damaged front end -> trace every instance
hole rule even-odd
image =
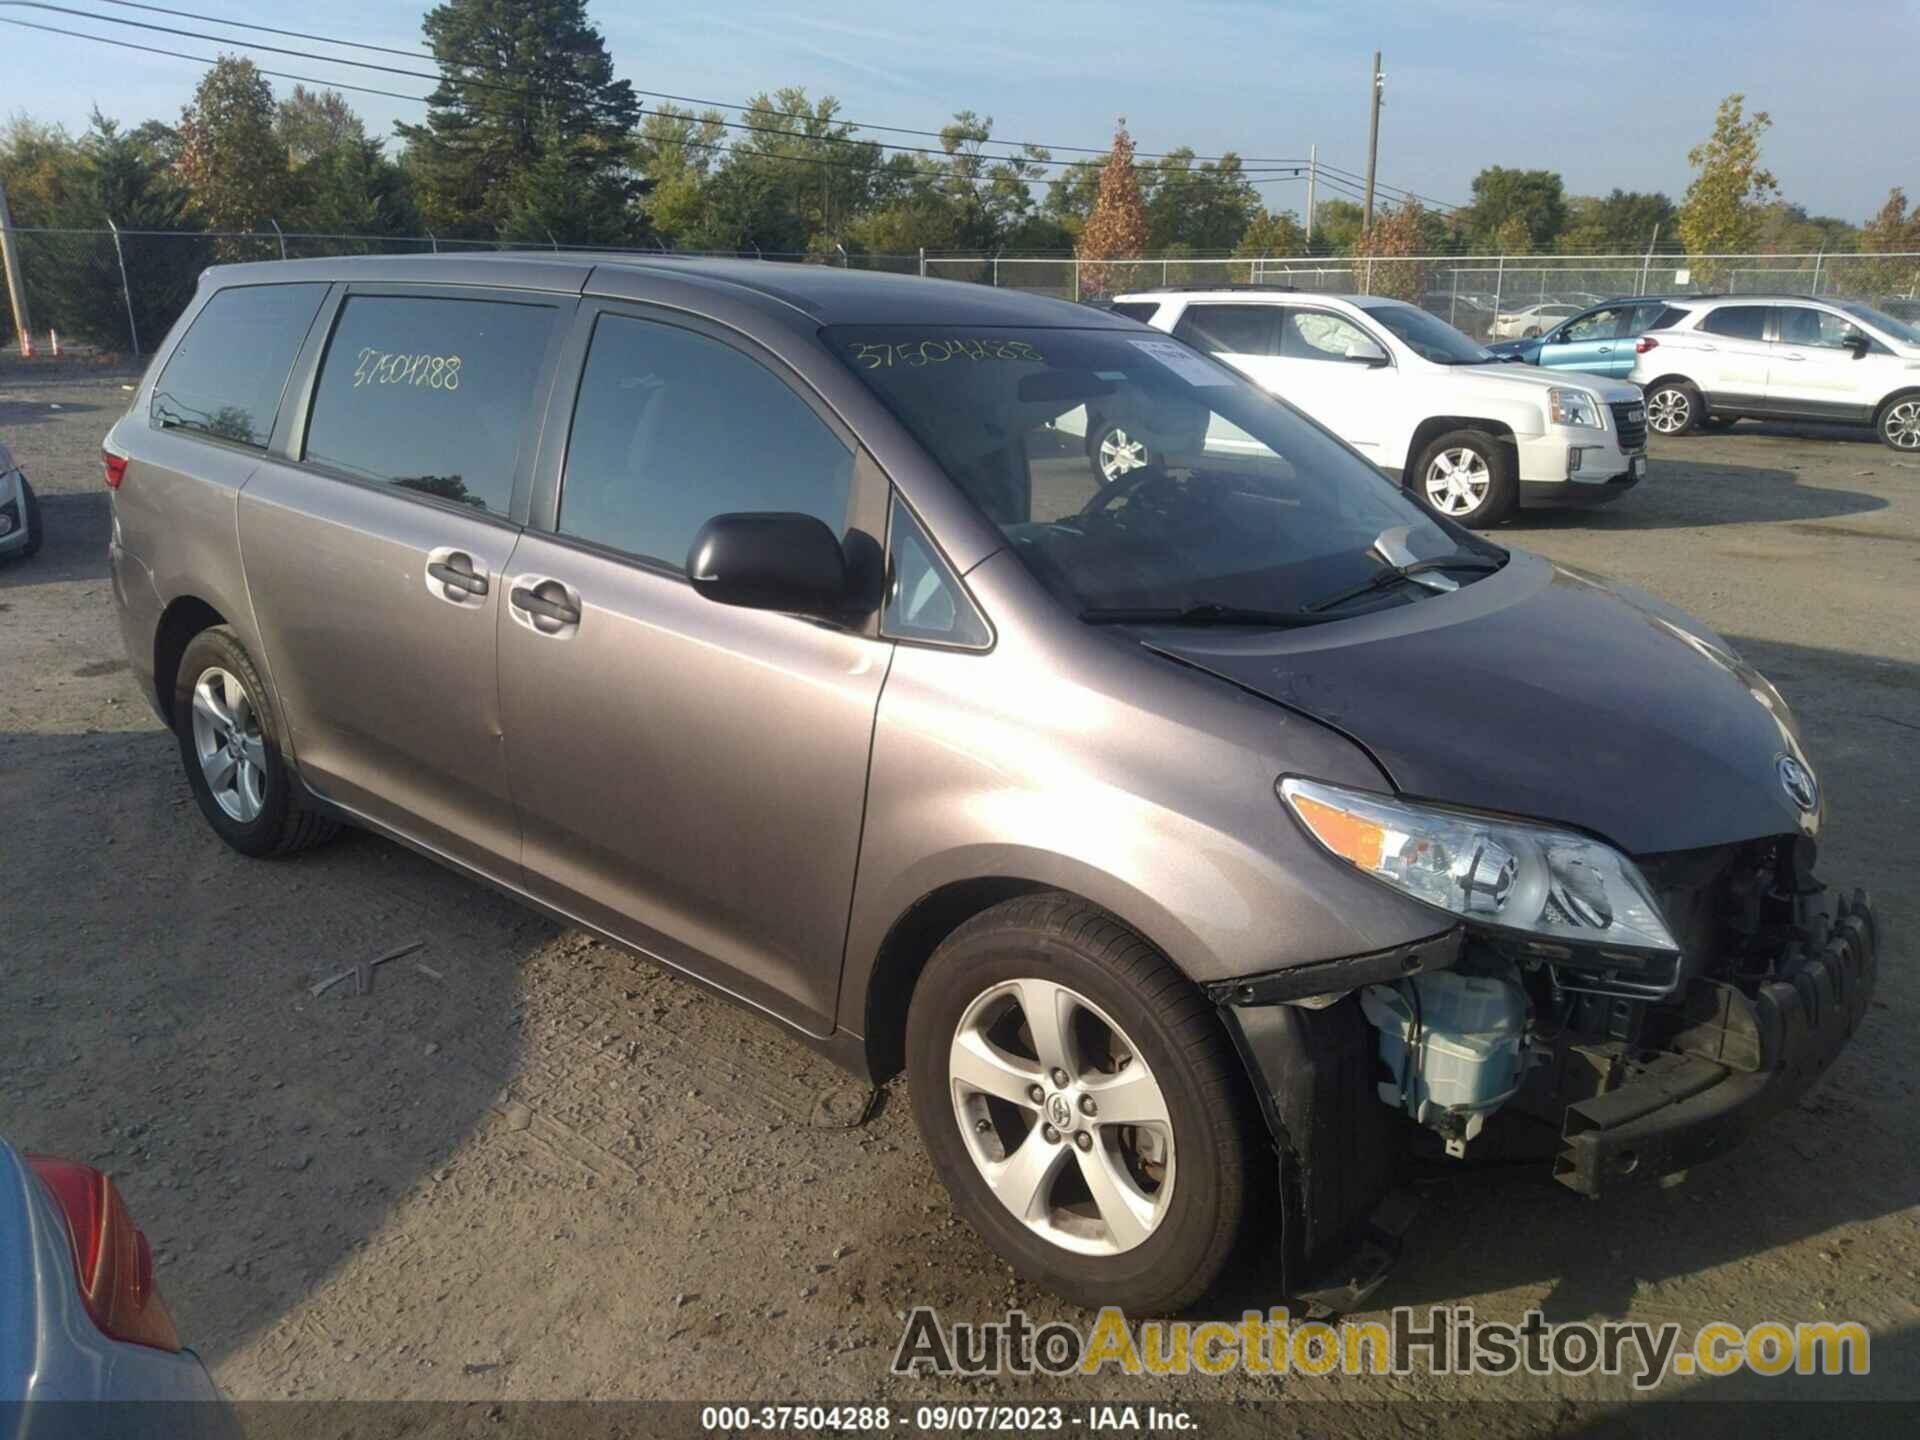
[[[1590,1196],[1670,1178],[1732,1146],[1812,1086],[1853,1032],[1872,1000],[1880,936],[1865,892],[1840,893],[1812,879],[1813,842],[1790,835],[1635,860],[1626,868],[1671,935],[1670,948],[1620,947],[1478,922],[1474,915],[1418,945],[1216,985],[1211,992],[1252,1076],[1279,1152],[1283,1255],[1290,1294],[1349,1310],[1384,1278],[1411,1210],[1397,1187],[1410,1154],[1465,1156],[1496,1137],[1502,1156],[1537,1154],[1568,1189]]]

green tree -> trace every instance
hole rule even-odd
[[[313,155],[293,173],[290,183],[293,226],[297,230],[333,235],[365,235],[371,237],[419,234],[421,220],[412,202],[407,174],[386,156],[379,141],[363,136],[358,139],[344,139]]]
[[[1317,203],[1315,207],[1315,223],[1311,246],[1313,253],[1350,254],[1363,231],[1364,209],[1358,202],[1342,199],[1332,199]]]
[[[422,27],[441,74],[424,124],[396,126],[407,145],[406,163],[414,178],[416,198],[428,223],[445,234],[490,236],[512,208],[524,218],[533,197],[562,173],[592,177],[595,213],[607,188],[638,189],[629,169],[632,131],[641,110],[629,82],[616,79],[602,36],[587,19],[584,0],[449,0],[427,13]],[[536,181],[527,178],[538,162],[557,149],[565,159],[547,166]]]
[[[1750,251],[1755,247],[1762,220],[1762,208],[1779,193],[1775,177],[1760,164],[1760,140],[1772,122],[1766,111],[1744,114],[1744,94],[1733,93],[1720,102],[1711,135],[1688,152],[1688,163],[1695,173],[1678,215],[1678,226],[1698,277],[1711,280],[1720,266],[1701,257]]]
[[[506,207],[497,231],[499,239],[518,245],[543,246],[551,244],[625,246],[637,237],[627,181],[598,163],[581,147],[553,146],[515,177],[506,194]]]
[[[1148,249],[1155,254],[1177,245],[1193,252],[1230,251],[1260,209],[1258,194],[1247,180],[1238,156],[1228,153],[1219,160],[1196,163],[1192,148],[1179,146],[1141,174],[1148,229]]]
[[[1904,190],[1894,186],[1880,209],[1864,223],[1859,232],[1860,259],[1847,262],[1842,272],[1851,291],[1871,296],[1911,294],[1920,283],[1920,211],[1911,208]],[[1877,257],[1899,255],[1899,259]]]
[[[1116,282],[1124,283],[1125,268],[1110,263],[1142,256],[1149,236],[1144,203],[1134,168],[1134,145],[1122,117],[1114,135],[1112,146],[1101,173],[1096,203],[1077,239],[1076,256],[1084,263],[1080,281],[1081,294],[1101,294]]]
[[[1542,169],[1524,170],[1492,166],[1482,169],[1472,182],[1472,200],[1466,222],[1469,233],[1482,251],[1498,252],[1503,231],[1509,237],[1524,230],[1527,251],[1550,249],[1567,222],[1567,208],[1562,178],[1558,173]]]
[[[1673,239],[1675,210],[1671,199],[1661,192],[1630,192],[1616,188],[1604,197],[1589,196],[1575,197],[1567,202],[1567,226],[1556,239],[1555,248],[1566,254],[1630,254],[1643,252],[1659,233]]]
[[[635,167],[644,178],[643,211],[655,232],[671,243],[683,243],[699,226],[706,199],[704,188],[717,160],[724,153],[727,130],[722,113],[711,109],[699,115],[664,103],[647,113],[634,137]]]
[[[332,89],[311,90],[297,83],[290,96],[279,104],[275,121],[275,133],[285,151],[290,165],[299,166],[326,152],[349,143],[366,141],[368,137],[363,122],[340,93]]]
[[[1068,163],[1050,180],[1043,204],[1043,212],[1055,221],[1068,233],[1077,237],[1094,207],[1098,194],[1102,166],[1098,160],[1078,159]]]
[[[178,127],[182,143],[176,169],[188,188],[194,209],[214,231],[246,231],[262,229],[287,208],[288,172],[285,153],[273,130],[277,114],[270,86],[251,60],[223,55],[200,81]],[[244,241],[221,240],[216,247],[223,259],[255,258],[255,250]]]

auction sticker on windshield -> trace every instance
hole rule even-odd
[[[1128,342],[1196,386],[1227,386],[1236,382],[1233,375],[1213,365],[1188,349],[1180,342],[1169,340],[1136,340]]]

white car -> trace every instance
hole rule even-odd
[[[37,497],[5,444],[0,442],[0,558],[32,556],[40,549],[44,535]]]
[[[1824,420],[1873,426],[1884,443],[1903,452],[1920,451],[1920,328],[1859,302],[1748,295],[1686,302],[1686,314],[1669,328],[1639,338],[1632,378],[1644,386],[1650,425],[1659,433],[1678,436],[1702,428],[1725,428],[1741,418]]]
[[[1542,333],[1568,318],[1579,313],[1582,306],[1550,302],[1535,304],[1511,311],[1503,311],[1498,314],[1492,328],[1495,339],[1527,338]]]
[[[1439,318],[1410,304],[1374,296],[1313,294],[1252,287],[1238,290],[1165,290],[1121,295],[1111,308],[1215,355],[1320,423],[1451,518],[1477,528],[1497,524],[1517,506],[1597,504],[1614,500],[1646,475],[1646,425],[1640,389],[1625,382],[1504,362]],[[1070,434],[1084,428],[1090,460],[1108,483],[1152,460],[1145,443],[1094,411],[1055,422]],[[1236,437],[1208,432],[1207,448],[1232,450]]]

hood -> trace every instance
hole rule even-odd
[[[1504,357],[1519,357],[1531,363],[1538,354],[1543,343],[1540,337],[1508,340],[1487,343],[1484,348],[1494,355]]]
[[[1700,623],[1633,588],[1516,551],[1503,570],[1453,592],[1322,626],[1273,632],[1157,627],[1136,632],[1149,647],[1318,719],[1366,747],[1403,795],[1584,828],[1636,856],[1790,833],[1817,834],[1822,805],[1802,812],[1782,782],[1783,755],[1808,766],[1790,710],[1772,686]]]
[[[1592,392],[1604,404],[1636,401],[1642,398],[1642,388],[1636,384],[1585,373],[1577,373],[1562,369],[1540,368],[1530,363],[1508,364],[1448,367],[1455,376],[1471,376],[1476,384],[1499,385],[1536,394],[1553,387],[1582,389]]]

